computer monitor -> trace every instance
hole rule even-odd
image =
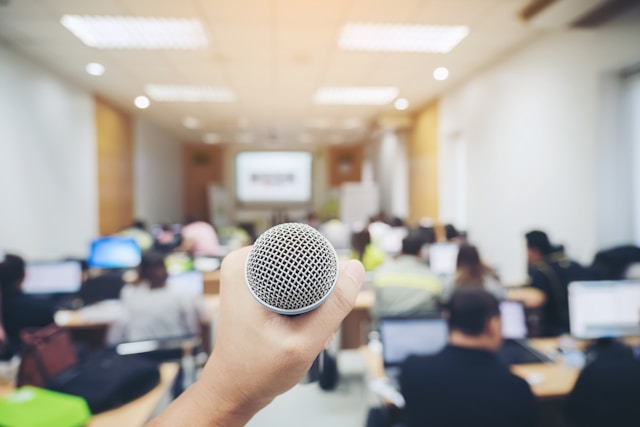
[[[135,268],[140,264],[141,258],[141,250],[135,239],[129,237],[112,236],[95,239],[91,242],[90,253],[87,261],[90,268],[117,269]]]
[[[640,335],[640,281],[631,280],[623,281],[587,281],[570,283],[568,288],[570,325],[571,335],[577,338],[590,339],[636,335]]]
[[[522,303],[518,301],[503,301],[500,303],[500,307],[502,330],[502,336],[506,339],[523,339],[527,337],[528,331],[524,307]]]
[[[30,263],[26,264],[26,270],[25,279],[22,285],[23,292],[30,294],[48,294],[75,293],[80,290],[82,282],[82,273],[81,264],[76,261],[63,261],[59,262],[52,262]]]
[[[203,295],[204,287],[203,273],[196,271],[189,271],[178,274],[169,276],[167,280],[167,285],[170,289],[174,289],[184,293],[198,297]]]
[[[448,330],[446,322],[440,318],[381,318],[378,322],[383,351],[384,367],[396,367],[402,364],[409,355],[427,355],[434,354],[444,348],[448,340]]]
[[[456,243],[437,243],[429,246],[429,266],[433,273],[437,275],[453,275],[456,270],[457,259],[459,247]]]

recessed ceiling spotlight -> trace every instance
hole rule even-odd
[[[101,76],[105,73],[105,68],[102,64],[98,63],[88,63],[86,66],[86,72],[91,75],[96,76]]]
[[[201,22],[193,19],[121,16],[64,15],[61,19],[61,24],[88,46],[103,49],[141,49],[146,50],[203,49],[208,47],[209,42]]]
[[[350,105],[382,105],[387,104],[397,97],[398,91],[397,87],[324,87],[317,90],[314,96],[314,103],[319,104]]]
[[[449,72],[447,68],[443,67],[438,67],[433,71],[433,75],[434,79],[440,81],[445,80],[449,77]]]
[[[150,100],[145,96],[137,96],[134,101],[134,105],[138,108],[141,109],[145,109],[149,107],[150,105]]]
[[[400,110],[405,110],[409,107],[409,103],[407,99],[403,98],[397,98],[394,104],[395,109]]]
[[[347,23],[342,29],[339,38],[339,48],[347,50],[357,50],[391,52],[413,52],[448,53],[464,39],[469,33],[468,27],[464,26],[407,25],[394,24]]]
[[[182,119],[182,123],[185,128],[190,129],[198,129],[202,126],[200,120],[192,116],[187,116]]]
[[[203,135],[203,141],[208,144],[216,144],[220,142],[221,140],[220,135],[216,133],[210,132]]]

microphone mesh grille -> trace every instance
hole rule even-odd
[[[286,223],[271,228],[264,232],[256,241],[248,256],[245,271],[248,286],[255,297],[275,311],[287,314],[296,314],[310,310],[323,301],[333,289],[337,281],[338,271],[338,262],[335,250],[324,236],[308,225],[299,223]]]

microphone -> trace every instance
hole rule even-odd
[[[315,309],[325,301],[335,288],[338,277],[338,259],[336,251],[326,238],[313,227],[300,223],[285,223],[273,227],[264,232],[256,241],[250,251],[245,264],[245,278],[250,292],[257,301],[271,311],[285,315],[298,315]]]

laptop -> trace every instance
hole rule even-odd
[[[28,263],[26,267],[25,279],[22,285],[22,290],[27,294],[39,294],[43,295],[58,294],[75,294],[80,290],[82,283],[82,271],[80,263],[76,261],[61,261],[59,262],[48,262]]]
[[[640,336],[640,280],[621,280],[619,281],[580,281],[570,283],[568,289],[570,328],[571,336],[580,339],[617,338],[627,336]]]
[[[203,273],[196,271],[190,271],[172,275],[171,274],[167,280],[167,287],[189,295],[195,297],[199,297],[203,295],[204,289],[204,284]]]
[[[524,307],[522,303],[517,301],[501,301],[500,308],[502,328],[503,343],[497,354],[498,358],[504,363],[508,365],[519,364],[542,363],[552,362],[552,359],[530,347],[527,340],[528,330]]]
[[[386,376],[397,385],[402,363],[411,355],[429,355],[437,353],[445,347],[448,341],[448,329],[445,320],[440,318],[381,318],[378,322],[380,338],[382,345],[382,357]]]
[[[141,251],[135,239],[127,237],[112,236],[95,239],[91,242],[89,258],[87,260],[89,267],[93,268],[110,269],[129,269],[137,267],[140,263],[141,259]]]

